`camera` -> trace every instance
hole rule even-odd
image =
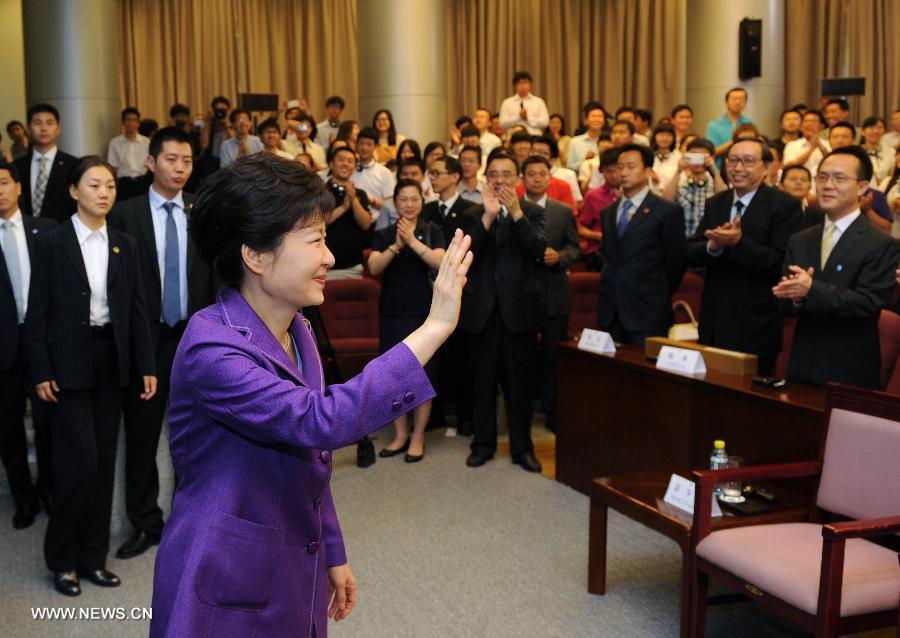
[[[346,188],[342,185],[334,181],[328,181],[328,187],[332,194],[335,200],[335,205],[338,206],[342,205],[346,196]]]
[[[226,109],[218,108],[213,111],[215,119],[220,120],[222,120],[226,118],[227,113]]]

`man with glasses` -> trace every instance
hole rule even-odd
[[[729,148],[726,163],[732,188],[707,200],[704,215],[687,248],[688,265],[695,268],[706,267],[706,273],[699,323],[700,343],[758,355],[760,373],[772,373],[781,344],[782,322],[777,302],[770,292],[780,277],[786,243],[801,220],[801,202],[789,195],[763,183],[772,159],[771,151],[762,138],[746,138],[736,142]]]
[[[541,465],[534,456],[531,435],[531,403],[529,379],[530,358],[536,347],[536,333],[542,322],[542,307],[536,283],[536,263],[544,257],[546,245],[544,210],[538,206],[518,198],[515,191],[519,167],[513,157],[503,153],[494,153],[487,165],[487,184],[483,192],[484,203],[465,211],[461,227],[472,239],[471,248],[474,258],[463,295],[460,326],[469,336],[470,367],[473,375],[474,437],[466,464],[470,467],[479,467],[494,457],[497,444],[497,383],[501,383],[506,400],[512,461],[530,472],[541,472]]]
[[[787,375],[790,380],[819,385],[836,382],[881,390],[880,370],[881,366],[878,324],[881,310],[886,306],[895,286],[894,271],[900,257],[900,248],[890,236],[874,227],[861,212],[860,205],[866,193],[873,169],[866,151],[856,145],[832,150],[823,160],[815,177],[819,206],[825,215],[824,221],[793,236],[788,243],[784,264],[784,275],[772,291],[788,313],[798,317]]]

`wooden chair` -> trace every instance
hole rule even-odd
[[[709,576],[721,581],[747,598],[795,622],[820,638],[890,626],[897,623],[900,598],[900,563],[897,551],[865,539],[882,536],[886,544],[896,543],[900,529],[900,399],[883,393],[831,384],[826,409],[827,430],[822,461],[739,468],[734,470],[694,471],[695,491],[692,635],[704,636]],[[713,485],[730,480],[750,482],[818,476],[817,496],[809,511],[809,522],[738,527],[709,532]]]
[[[568,329],[570,336],[578,337],[584,328],[597,329],[597,308],[600,273],[592,272],[571,272],[568,276],[570,285],[571,305]]]

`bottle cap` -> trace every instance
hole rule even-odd
[[[714,443],[714,448],[717,449],[724,449],[725,447],[725,441],[723,440],[715,440]]]

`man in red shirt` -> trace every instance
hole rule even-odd
[[[584,200],[584,204],[578,218],[578,236],[583,242],[584,258],[590,271],[598,272],[602,269],[603,259],[599,250],[602,238],[600,213],[603,209],[618,199],[619,176],[616,168],[618,157],[618,148],[609,148],[600,155],[600,170],[604,179],[604,184],[588,192]]]

